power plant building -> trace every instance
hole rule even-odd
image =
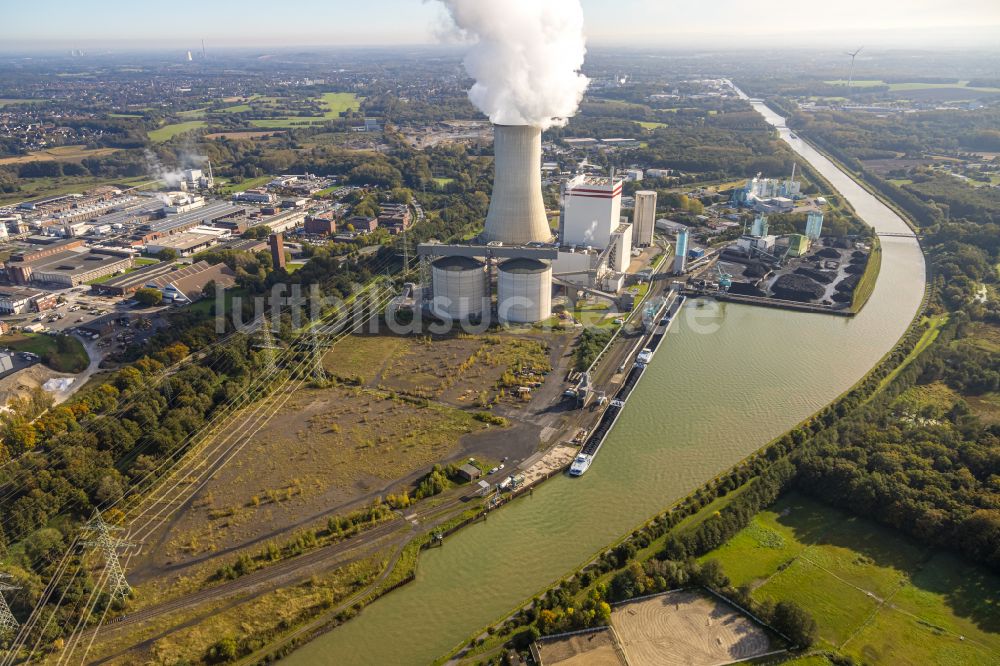
[[[520,323],[534,323],[548,319],[552,314],[551,300],[552,284],[552,265],[540,260],[524,258],[514,258],[501,263],[498,270],[498,314],[501,322]]]
[[[611,242],[611,237],[620,224],[621,212],[622,181],[618,179],[581,174],[566,183],[563,192],[563,217],[561,225],[561,244],[565,246],[590,247],[602,250],[607,248]]]
[[[462,256],[446,256],[433,261],[431,274],[433,293],[431,310],[434,315],[443,319],[462,320],[481,317],[488,311],[490,304],[489,276],[485,263],[473,258]],[[547,287],[551,291],[551,280]]]
[[[511,126],[495,125],[494,130],[495,170],[494,185],[484,231],[480,239],[485,243],[498,242],[508,245],[526,245],[530,243],[548,243],[553,236],[548,221],[542,196],[541,175],[542,150],[541,145],[541,129],[528,126]]]
[[[635,204],[633,218],[633,244],[635,248],[648,247],[653,244],[657,201],[657,193],[653,191],[636,191],[635,196]]]

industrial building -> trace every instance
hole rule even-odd
[[[824,221],[824,213],[817,211],[808,212],[805,234],[811,241],[817,241],[821,238]]]
[[[223,263],[212,265],[203,261],[190,266],[178,267],[174,270],[149,279],[145,282],[144,287],[158,289],[162,293],[165,301],[177,304],[184,304],[194,302],[204,297],[205,288],[210,284],[215,284],[217,288],[226,289],[236,285],[235,273]]]
[[[380,213],[377,219],[377,226],[384,228],[394,234],[399,234],[410,227],[412,220],[412,215],[408,205],[404,204],[383,204],[380,208]]]
[[[611,244],[611,236],[618,227],[621,215],[621,207],[622,181],[611,177],[604,177],[581,174],[564,184],[560,229],[560,242],[562,246],[587,247],[600,250],[606,249]]]
[[[194,231],[189,231],[161,238],[146,244],[145,249],[148,254],[155,255],[159,254],[165,250],[173,250],[179,257],[187,257],[207,249],[219,243],[221,235],[217,234],[202,233]]]
[[[652,246],[653,242],[655,226],[657,199],[657,191],[636,191],[635,196],[635,203],[633,217],[633,246],[639,248]]]
[[[0,314],[21,314],[31,310],[36,300],[44,296],[44,293],[37,290],[14,287],[4,287],[0,289]]]
[[[42,257],[26,261],[16,261],[13,257],[7,264],[8,275],[16,284],[26,284],[30,282],[51,284],[63,287],[74,287],[84,283],[122,272],[132,267],[133,259],[132,253],[103,249],[88,249],[77,245],[67,249],[62,249],[53,253],[47,253]]]
[[[674,267],[673,273],[680,276],[686,272],[686,265],[689,248],[689,231],[685,229],[677,233],[676,241]]]

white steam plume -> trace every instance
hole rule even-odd
[[[568,118],[574,116],[590,80],[580,73],[586,52],[583,12],[579,0],[441,0],[459,32],[474,44],[465,59],[465,69],[477,81],[469,92],[470,101],[498,125],[531,125],[545,129],[566,124]]]

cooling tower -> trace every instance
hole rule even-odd
[[[541,186],[541,129],[529,126],[513,126],[495,125],[495,173],[494,186],[484,232],[481,238],[483,242],[499,241],[507,245],[522,245],[533,242],[549,242],[552,236],[545,211]]]

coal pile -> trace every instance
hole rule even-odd
[[[864,251],[857,250],[851,254],[852,262],[853,264],[853,260],[863,259],[867,259],[867,255]]]
[[[755,262],[748,265],[744,271],[744,276],[748,278],[762,278],[770,272],[770,269],[759,262]]]
[[[859,275],[864,273],[866,268],[866,264],[855,264],[853,263],[845,268],[845,272],[850,275]]]
[[[772,294],[779,299],[803,302],[813,302],[825,293],[825,288],[813,280],[802,275],[788,274],[782,276],[776,280],[772,287]]]
[[[853,294],[848,292],[837,292],[832,296],[832,300],[837,303],[849,303],[853,301]]]
[[[729,293],[743,296],[764,297],[768,296],[765,292],[753,284],[744,282],[734,282],[729,289]]]
[[[806,277],[823,284],[831,284],[836,278],[836,273],[822,271],[804,266],[797,268],[794,272],[795,274]]]
[[[846,278],[836,285],[835,289],[839,292],[852,292],[857,286],[861,278],[855,274]]]
[[[815,255],[823,258],[834,259],[840,259],[841,255],[839,251],[833,248],[824,248],[816,253]]]
[[[850,262],[852,264],[866,264],[869,256],[863,253],[860,253],[861,256],[855,256],[859,254],[857,252],[851,257]]]

